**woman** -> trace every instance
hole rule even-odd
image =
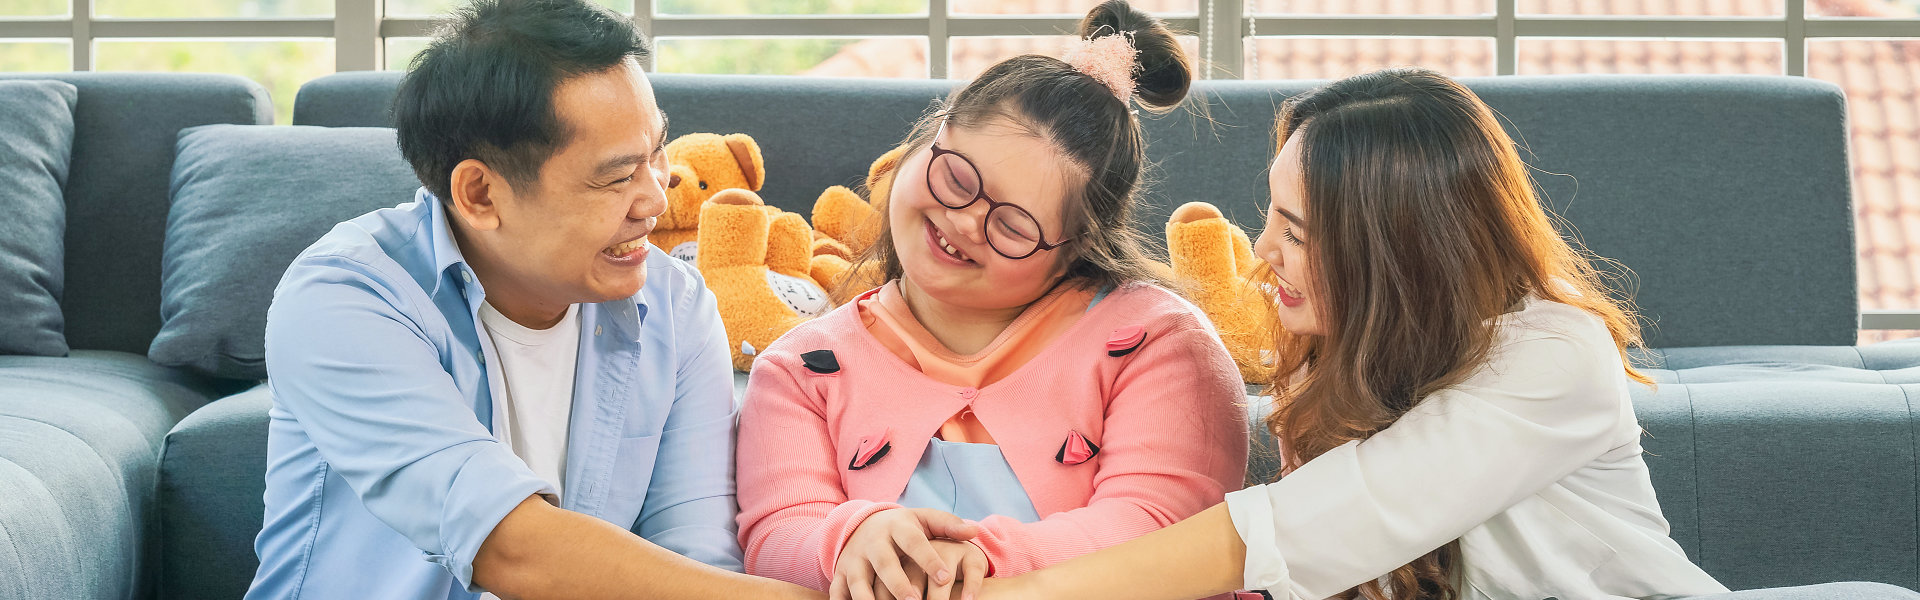
[[[1283,336],[1276,341],[1278,406],[1268,423],[1282,449],[1284,479],[1228,494],[1226,501],[1167,529],[1024,577],[989,581],[988,598],[1196,598],[1245,586],[1281,598],[1665,598],[1724,593],[1727,589],[1690,562],[1669,535],[1646,470],[1628,382],[1648,380],[1626,362],[1626,349],[1640,341],[1633,316],[1604,289],[1590,259],[1559,236],[1538,201],[1515,148],[1488,108],[1464,87],[1431,71],[1398,68],[1342,80],[1286,101],[1278,126],[1280,149],[1269,174],[1271,210],[1254,251],[1269,264]],[[1891,586],[1848,584],[1740,593],[1736,597],[1801,598],[1920,597]]]

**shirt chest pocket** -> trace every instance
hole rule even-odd
[[[609,521],[626,524],[630,529],[635,526],[641,513],[652,478],[660,441],[660,435],[622,437],[618,442],[613,473],[604,507]]]

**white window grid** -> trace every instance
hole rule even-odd
[[[1920,19],[1809,18],[1803,0],[1781,0],[1782,14],[1770,17],[1656,16],[1582,17],[1518,14],[1515,0],[1495,0],[1492,14],[1447,16],[1252,15],[1242,0],[1198,0],[1198,15],[1175,15],[1166,19],[1173,28],[1199,35],[1212,78],[1238,78],[1244,75],[1245,45],[1249,36],[1432,37],[1492,38],[1496,45],[1496,75],[1515,74],[1519,40],[1527,38],[1657,38],[1778,40],[1785,44],[1785,75],[1805,75],[1807,40],[1822,38],[1920,38]],[[73,69],[91,70],[94,41],[123,38],[332,38],[335,42],[337,71],[381,69],[386,38],[429,36],[435,23],[433,18],[386,15],[384,0],[335,0],[335,16],[316,18],[103,19],[92,15],[93,0],[71,0],[71,17],[0,19],[0,40],[71,40]],[[954,15],[948,9],[949,0],[930,0],[925,14],[893,15],[841,15],[691,16],[654,14],[654,0],[636,0],[632,18],[650,37],[854,37],[923,36],[929,41],[929,77],[947,77],[947,47],[953,37],[1057,35],[1074,30],[1078,15],[1038,16]]]
[[[1172,28],[1198,35],[1208,79],[1244,78],[1248,37],[1411,37],[1492,38],[1495,43],[1495,74],[1516,74],[1519,40],[1534,38],[1671,38],[1781,41],[1784,46],[1784,75],[1805,76],[1807,40],[1825,38],[1920,38],[1920,19],[1809,18],[1803,0],[1781,0],[1782,14],[1768,17],[1665,16],[1574,17],[1517,13],[1517,0],[1495,0],[1492,14],[1447,16],[1268,15],[1250,13],[1246,0],[1198,0],[1198,14],[1172,15],[1165,19]],[[91,70],[96,40],[174,38],[333,38],[336,71],[377,70],[385,66],[386,39],[430,36],[437,21],[430,17],[388,16],[384,0],[336,0],[334,17],[261,19],[129,19],[93,17],[93,0],[71,0],[70,17],[0,19],[0,41],[71,40],[73,70]],[[842,15],[692,16],[656,14],[654,0],[636,0],[631,18],[650,37],[773,37],[854,38],[900,36],[925,37],[928,44],[928,77],[947,78],[950,41],[955,37],[1059,35],[1075,30],[1077,15],[1036,16],[952,15],[948,0],[929,0],[925,14],[893,15]],[[1861,329],[1920,329],[1920,310],[1863,310]]]

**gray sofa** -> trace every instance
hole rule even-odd
[[[71,169],[65,188],[65,289],[60,302],[69,357],[0,356],[0,598],[120,598],[149,596],[160,523],[155,502],[160,457],[166,432],[194,409],[244,387],[155,365],[144,356],[160,324],[159,255],[164,228],[172,150],[179,129],[213,123],[270,124],[272,107],[262,86],[235,76],[74,73],[66,74],[0,74],[0,78],[58,79],[78,87]]]
[[[1806,79],[1762,77],[1505,77],[1468,81],[1520,135],[1543,191],[1572,234],[1633,271],[1639,307],[1653,323],[1642,359],[1661,386],[1634,392],[1653,477],[1675,537],[1695,561],[1735,589],[1848,579],[1920,586],[1920,469],[1913,402],[1920,399],[1920,342],[1853,348],[1857,307],[1844,104],[1836,87]],[[159,328],[159,267],[175,131],[207,123],[265,123],[268,108],[259,86],[229,78],[175,75],[76,74],[55,76],[81,86],[73,171],[68,184],[66,336],[75,353],[67,357],[0,357],[0,490],[26,490],[0,496],[0,598],[234,598],[244,591],[254,568],[251,540],[260,525],[268,399],[257,381],[215,378],[156,365],[143,356]],[[868,161],[892,145],[948,83],[660,75],[654,85],[676,132],[749,132],[766,151],[768,202],[805,214],[821,188],[858,181]],[[1258,224],[1275,106],[1312,82],[1208,82],[1196,88],[1205,111],[1150,118],[1150,147],[1160,176],[1138,221],[1156,240],[1169,209],[1189,200],[1210,200],[1242,225]],[[395,73],[344,73],[313,81],[296,98],[295,125],[382,127],[399,76]],[[337,221],[411,198],[403,182],[325,213],[284,217]],[[399,159],[393,147],[377,147],[323,168]],[[1253,478],[1272,477],[1274,457],[1256,451]],[[266,261],[259,277],[277,277],[278,267]]]

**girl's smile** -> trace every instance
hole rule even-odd
[[[925,224],[925,237],[930,249],[930,254],[942,263],[961,268],[981,268],[979,264],[971,259],[969,255],[954,245],[950,240],[931,220],[923,220]]]

